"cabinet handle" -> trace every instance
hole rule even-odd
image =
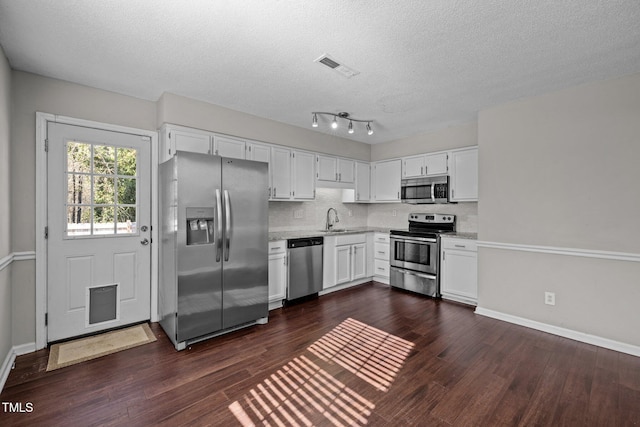
[[[271,250],[277,250],[281,249],[280,245],[279,247],[272,247]]]
[[[358,192],[356,195],[356,200],[360,200],[360,196]]]
[[[385,254],[385,251],[378,251],[379,254]]]
[[[400,199],[400,192],[397,192],[397,199]]]
[[[466,247],[465,245],[461,245],[455,244],[454,246],[458,248],[466,248]]]
[[[423,171],[423,166],[421,166],[421,175],[425,174]]]
[[[337,180],[341,181],[341,173],[339,173],[339,179]]]
[[[338,173],[336,172],[335,176],[335,180],[338,181]]]

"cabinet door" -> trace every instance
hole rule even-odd
[[[402,177],[405,178],[419,177],[424,175],[424,158],[423,154],[418,156],[413,156],[404,158],[403,160]]]
[[[272,199],[288,200],[291,195],[291,154],[290,150],[277,147],[273,147],[272,149],[270,166],[272,185]]]
[[[281,301],[281,300],[285,299],[286,289],[287,270],[286,265],[286,253],[280,253],[279,254],[269,255],[269,268],[268,282],[269,302]]]
[[[379,201],[400,201],[401,161],[400,159],[396,160],[377,162],[374,167],[374,200]]]
[[[258,144],[252,143],[248,143],[246,148],[247,153],[246,157],[248,160],[252,160],[270,163],[270,156],[271,150],[269,146]]]
[[[339,284],[344,283],[351,281],[351,245],[345,245],[341,246],[336,246],[335,251],[335,285]]]
[[[338,181],[345,183],[352,183],[355,181],[354,172],[354,160],[342,159],[338,158],[337,161],[337,165]]]
[[[451,158],[452,166],[452,172],[450,182],[451,186],[450,191],[450,201],[478,201],[478,152],[477,147],[472,149],[457,151],[452,152]]]
[[[293,173],[292,177],[293,181],[293,198],[297,200],[313,200],[315,197],[315,171],[314,167],[315,163],[315,156],[313,153],[297,151],[293,151],[292,157],[293,165]]]
[[[472,251],[465,251],[448,249],[442,252],[442,271],[441,290],[442,294],[462,297],[473,302],[477,301],[477,253]]]
[[[368,163],[360,162],[356,162],[355,165],[356,172],[355,189],[355,201],[369,201],[371,197],[371,193],[370,188],[371,188],[370,181],[371,176],[370,173],[370,166]]]
[[[442,175],[448,173],[448,153],[439,153],[437,154],[426,155],[424,158],[425,166],[425,170],[424,174],[428,176],[433,175]]]
[[[172,152],[172,156],[177,150],[197,153],[210,154],[212,153],[211,144],[211,136],[207,134],[174,129],[170,129],[169,134],[172,144],[171,144],[175,151]]]
[[[361,243],[352,245],[352,280],[355,280],[363,278],[367,276],[367,258],[366,243]]]
[[[245,159],[245,141],[241,140],[224,137],[215,136],[214,141],[215,154],[220,156],[234,158]]]
[[[320,181],[325,181],[334,182],[338,180],[337,169],[337,159],[334,157],[318,155],[317,158],[317,179]]]

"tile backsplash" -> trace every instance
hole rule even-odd
[[[330,207],[336,208],[340,222],[335,227],[344,228],[363,227],[367,226],[389,228],[406,228],[408,224],[408,213],[413,212],[427,212],[456,214],[457,218],[457,230],[463,232],[477,232],[477,203],[438,204],[432,205],[412,205],[401,203],[379,203],[367,204],[342,202],[342,189],[316,188],[316,200],[305,202],[269,202],[269,225],[270,231],[307,230],[321,230],[325,228],[327,211]]]

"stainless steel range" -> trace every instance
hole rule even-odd
[[[434,297],[440,297],[440,276],[439,272],[440,234],[455,232],[456,216],[449,214],[425,213],[410,213],[408,217],[409,221],[409,230],[390,230],[390,285],[399,288]]]

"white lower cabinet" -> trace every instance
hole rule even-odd
[[[373,259],[374,261],[373,270],[374,276],[374,280],[388,284],[389,282],[389,267],[390,239],[389,234],[381,233],[374,233],[374,255]]]
[[[443,298],[457,301],[473,305],[477,305],[477,246],[475,240],[455,238],[443,237],[441,243],[441,293]]]
[[[269,242],[269,261],[268,265],[269,269],[268,285],[269,305],[269,309],[281,307],[286,295],[287,279],[287,262],[286,241],[282,240],[278,241]]]
[[[324,240],[323,279],[323,290],[339,285],[367,278],[367,252],[366,233],[335,236],[325,236]]]

